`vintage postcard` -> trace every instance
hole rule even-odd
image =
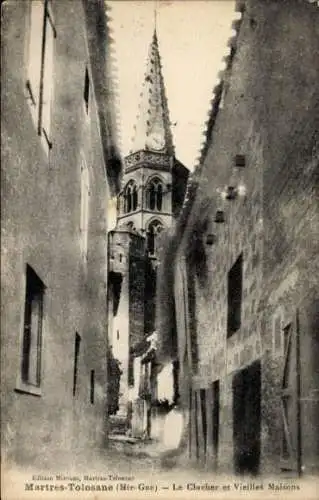
[[[183,498],[316,499],[319,491],[319,389],[318,283],[319,47],[319,1],[302,0],[6,0],[1,3],[1,200],[2,499],[15,500],[134,498]]]

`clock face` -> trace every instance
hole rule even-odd
[[[163,149],[165,145],[165,140],[162,134],[156,133],[154,132],[149,138],[149,147],[154,150],[158,151]]]

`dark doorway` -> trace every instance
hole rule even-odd
[[[233,432],[234,454],[234,468],[236,473],[257,475],[259,471],[260,459],[260,444],[261,422],[261,368],[259,360],[236,374],[233,379]]]
[[[206,458],[207,446],[207,425],[206,404],[206,390],[204,389],[200,389],[200,398],[201,406],[202,426],[203,433],[204,449],[204,455]]]
[[[151,424],[152,418],[151,407],[147,407],[147,425],[146,430],[147,438],[150,438],[151,436]]]
[[[188,405],[189,409],[189,432],[188,436],[189,440],[188,442],[189,452],[189,458],[193,457],[192,456],[192,416],[191,418],[192,412],[193,393],[193,392],[191,388],[189,390],[189,401]]]
[[[218,380],[213,383],[212,388],[212,397],[213,395],[212,404],[212,440],[215,466],[217,466],[218,455],[219,435],[219,424],[220,402],[220,397],[219,382]]]
[[[194,394],[194,404],[195,404],[194,408],[194,412],[195,432],[195,438],[196,454],[196,458],[199,459],[199,437],[198,418],[198,408],[197,391],[195,391]]]

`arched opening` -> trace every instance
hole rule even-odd
[[[162,211],[163,189],[162,182],[158,179],[157,178],[152,180],[149,184],[147,188],[147,208],[148,208],[153,211],[153,210]]]
[[[137,209],[138,199],[138,194],[137,187],[134,181],[130,181],[127,185],[127,186],[124,193],[124,207],[125,213],[128,213]]]
[[[132,208],[132,203],[131,190],[131,186],[128,186],[126,194],[126,213],[131,212]]]
[[[138,198],[137,187],[138,186],[134,185],[132,193],[132,209],[134,212],[137,208]]]
[[[160,221],[154,220],[156,221],[151,222],[148,228],[147,235],[147,246],[149,254],[154,255],[156,254],[157,250],[157,238],[160,232],[162,231],[163,227],[162,223]]]
[[[162,210],[162,194],[163,190],[161,182],[159,185],[158,183],[157,189],[156,206],[157,210],[160,211]]]
[[[155,244],[155,239],[154,230],[152,226],[151,226],[147,234],[147,242],[148,252],[153,255],[154,254]]]
[[[153,210],[155,209],[156,197],[156,190],[154,184],[152,183],[149,189],[149,207],[152,211]]]

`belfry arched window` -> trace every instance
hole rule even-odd
[[[163,187],[162,183],[158,178],[151,180],[147,188],[147,208],[151,210],[155,210],[160,211],[162,210],[163,192]]]
[[[138,196],[137,187],[134,181],[130,181],[127,185],[125,189],[124,196],[124,207],[125,213],[128,213],[137,209],[138,200]]]
[[[155,220],[150,223],[148,227],[147,236],[147,242],[148,252],[152,255],[156,254],[157,248],[157,238],[159,234],[163,229],[163,224],[159,221]]]

